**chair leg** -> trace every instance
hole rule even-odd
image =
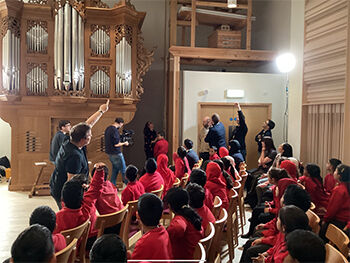
[[[244,207],[243,209],[242,204],[240,201],[239,206],[240,221],[241,229],[242,236],[244,233],[244,228],[243,230],[244,224],[243,219],[243,215],[244,211],[243,213]]]
[[[244,205],[244,199],[242,196],[241,200],[241,204],[243,211],[243,215],[244,225],[246,225],[246,219]]]
[[[227,222],[227,234],[226,232],[229,254],[230,262],[233,262],[234,256],[234,252],[233,235],[233,230],[232,219],[232,215],[230,215],[230,217]]]
[[[236,211],[235,215],[234,226],[234,233],[235,231],[234,239],[235,237],[234,241],[235,241],[234,243],[236,248],[238,245],[238,236],[239,232],[238,219],[238,215]]]

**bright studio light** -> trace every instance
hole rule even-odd
[[[287,73],[294,69],[296,62],[295,56],[291,53],[286,53],[279,55],[276,59],[276,63],[278,68],[281,73]]]
[[[227,4],[228,8],[236,8],[237,6],[237,0],[227,0]]]

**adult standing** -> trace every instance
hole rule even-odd
[[[154,125],[151,121],[147,121],[144,128],[144,149],[146,157],[146,159],[152,158],[154,157],[153,152],[154,144],[156,140],[157,136],[157,134],[155,130],[154,129]]]
[[[198,146],[199,158],[203,159],[203,161],[209,160],[209,150],[210,148],[208,143],[204,141],[209,131],[210,118],[209,116],[205,116],[203,120],[203,126],[199,133],[199,144]]]
[[[221,147],[226,147],[225,127],[224,126],[222,122],[220,122],[220,118],[218,114],[216,113],[215,112],[212,116],[211,121],[212,119],[212,127],[210,127],[207,135],[205,139],[205,142],[208,142],[210,147],[214,146],[218,149]]]
[[[233,140],[237,140],[239,143],[241,147],[240,151],[243,156],[244,160],[246,159],[246,147],[245,138],[247,134],[248,130],[248,128],[245,121],[245,117],[242,111],[239,103],[236,103],[233,105],[237,107],[238,118],[237,116],[237,122],[238,124],[233,132],[232,139]]]
[[[59,131],[57,131],[53,138],[51,142],[50,149],[50,155],[49,157],[51,162],[54,163],[55,163],[56,157],[59,150],[62,144],[67,140],[69,140],[69,133],[71,129],[71,124],[69,120],[60,120],[58,125]]]
[[[50,191],[58,206],[61,210],[61,193],[64,183],[75,175],[80,174],[84,174],[88,179],[89,171],[88,162],[86,154],[86,146],[90,143],[92,135],[91,129],[108,109],[109,105],[109,99],[107,103],[100,106],[98,111],[93,114],[84,123],[80,123],[74,126],[73,127],[70,132],[70,140],[64,141],[58,152],[55,163],[56,167],[50,179]]]
[[[264,122],[263,123],[263,129],[256,135],[255,140],[258,144],[258,152],[261,153],[262,149],[262,143],[261,143],[263,138],[266,137],[272,137],[272,135],[271,130],[275,127],[275,123],[271,120],[269,119]]]
[[[119,129],[123,127],[124,123],[123,118],[118,117],[113,124],[106,128],[104,136],[105,140],[105,152],[107,153],[112,164],[112,169],[111,182],[116,185],[117,176],[120,171],[122,175],[122,179],[125,184],[128,182],[125,176],[126,165],[123,154],[121,151],[121,146],[127,146],[130,144],[127,142],[120,142],[120,136]]]

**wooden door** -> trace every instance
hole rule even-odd
[[[247,103],[245,104],[241,104],[242,111],[245,116],[248,129],[246,140],[247,155],[246,159],[249,170],[250,169],[257,167],[257,162],[259,155],[257,149],[257,144],[255,141],[255,135],[261,130],[264,121],[271,118],[271,111],[272,105],[267,103]],[[236,124],[234,119],[237,117],[237,108],[235,108],[233,103],[198,103],[198,133],[202,126],[202,121],[205,116],[212,116],[213,113],[218,113],[220,117],[220,121],[224,124],[226,131],[226,140],[228,143],[229,126]]]

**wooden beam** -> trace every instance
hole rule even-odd
[[[177,22],[177,26],[183,26],[181,27],[187,26],[191,26],[191,21],[178,20]]]
[[[238,4],[237,7],[233,8],[228,8],[227,3],[219,2],[196,1],[196,5],[198,6],[209,7],[213,7],[229,9],[248,9],[248,5],[242,4]],[[178,3],[181,4],[191,4],[191,0],[179,0]]]
[[[177,34],[177,0],[170,0],[170,28],[169,45],[172,46],[176,46],[177,40],[176,42]]]
[[[191,19],[191,47],[195,47],[196,30],[196,0],[192,0],[192,4]]]
[[[187,47],[174,46],[169,48],[169,52],[174,56],[178,56],[182,58],[208,59],[225,60],[232,60],[255,61],[271,61],[275,59],[277,53],[273,51],[257,50],[248,50],[250,51],[239,49],[229,49],[217,48]]]
[[[252,0],[248,0],[248,6],[247,19],[246,36],[246,49],[249,50],[251,49],[251,25],[252,9]]]

